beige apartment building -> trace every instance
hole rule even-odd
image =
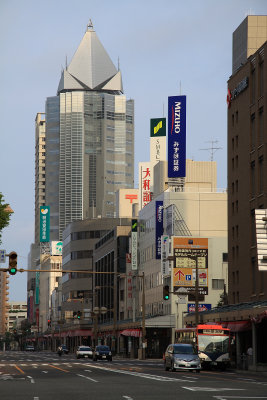
[[[17,302],[13,301],[8,303],[8,330],[9,332],[13,332],[15,330],[19,330],[21,327],[21,322],[26,319],[27,319],[27,304],[23,302]]]
[[[8,306],[8,297],[9,291],[8,293],[9,285],[9,275],[5,272],[0,272],[0,335],[4,335],[4,334],[8,329],[8,316],[7,312]]]

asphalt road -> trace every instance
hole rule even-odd
[[[161,360],[143,360],[115,359],[111,362],[82,359],[77,360],[73,354],[65,355],[59,358],[56,353],[43,352],[0,352],[0,400],[22,399],[29,400],[136,400],[216,400],[267,399],[267,377],[263,375],[247,373],[243,374],[233,371],[220,372],[216,371],[203,371],[199,374],[183,371],[175,372],[165,371]]]

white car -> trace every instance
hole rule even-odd
[[[85,358],[85,357],[89,358],[93,358],[93,351],[91,347],[87,346],[79,346],[76,351],[76,355],[77,359],[81,358],[81,357]]]

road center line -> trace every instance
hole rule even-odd
[[[54,366],[54,365],[49,364],[47,365],[51,367],[62,371],[67,373],[70,372],[59,367]]]
[[[25,373],[21,368],[16,365],[14,365],[17,370],[20,371],[21,374],[25,374]]]

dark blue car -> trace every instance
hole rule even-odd
[[[109,347],[110,346],[100,345],[98,347],[97,345],[94,351],[93,359],[94,361],[101,360],[105,360],[112,361],[112,353]]]

